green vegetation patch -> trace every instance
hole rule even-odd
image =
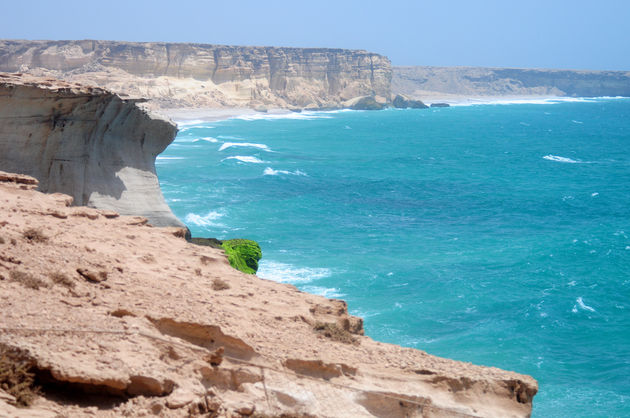
[[[262,256],[262,252],[258,243],[252,240],[240,239],[231,239],[222,242],[222,247],[225,251],[228,257],[229,262],[232,267],[245,273],[251,274],[255,274],[258,268],[258,262]]]

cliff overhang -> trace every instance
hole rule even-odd
[[[155,170],[155,159],[174,139],[177,129],[173,123],[142,108],[136,100],[127,100],[106,90],[53,79],[20,74],[0,73],[0,170],[25,174],[38,178],[40,190],[47,193],[63,193],[71,196],[76,204],[115,211],[122,214],[145,216],[153,226],[184,226],[173,214],[163,198]]]

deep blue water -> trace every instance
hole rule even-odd
[[[347,300],[352,313],[365,317],[366,333],[375,339],[422,349],[432,354],[532,374],[541,385],[534,402],[534,417],[629,416],[630,408],[630,99],[599,100],[544,104],[485,105],[442,109],[328,112],[181,124],[177,140],[158,158],[157,169],[165,197],[176,214],[189,226],[195,236],[252,238],[261,243],[263,255],[259,276],[295,284],[303,290]]]

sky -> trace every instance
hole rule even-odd
[[[293,1],[207,0],[113,0],[101,1],[79,0],[0,0],[1,10],[0,39],[89,39],[209,43],[215,44],[363,49],[388,56],[394,65],[480,66],[523,68],[538,68],[630,70],[630,0],[379,0]]]

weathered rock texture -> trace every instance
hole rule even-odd
[[[164,201],[155,171],[155,158],[172,142],[177,130],[173,123],[151,115],[133,101],[125,100],[105,90],[25,75],[0,74],[0,169],[31,175],[39,180],[42,192],[60,192],[72,196],[75,204],[117,211],[124,214],[146,216],[154,226],[183,226]]]
[[[518,69],[471,67],[446,67],[415,66],[411,67],[393,67],[392,92],[417,98],[436,97],[448,97],[444,94],[468,97],[485,96],[490,97],[513,96],[562,96],[585,97],[614,96],[630,96],[630,72],[618,71],[587,71],[536,69]]]
[[[0,183],[0,348],[20,351],[23,358],[31,360],[43,393],[29,409],[15,409],[10,395],[0,391],[0,416],[187,416],[205,412],[209,416],[235,417],[243,415],[309,417],[528,417],[538,385],[530,376],[438,358],[417,350],[376,342],[363,335],[362,320],[348,314],[345,302],[302,293],[292,286],[265,280],[231,269],[222,250],[185,242],[178,228],[149,228],[139,219],[83,207],[67,207],[70,197],[58,194],[46,195],[33,190],[32,179],[3,174]]]
[[[369,52],[340,49],[253,47],[174,43],[139,43],[104,41],[34,41],[0,40],[0,71],[15,72],[27,72],[105,87],[115,92],[150,99],[153,105],[166,108],[239,106],[256,107],[309,108],[313,109],[341,107],[343,102],[363,95],[389,97],[391,73],[390,62],[386,57]]]

